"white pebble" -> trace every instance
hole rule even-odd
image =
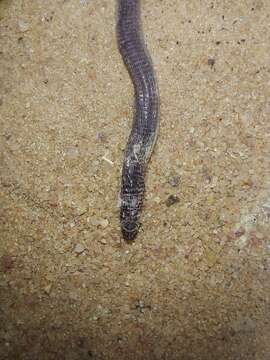
[[[77,244],[74,249],[74,251],[76,254],[80,254],[84,252],[85,251],[85,247],[81,244]]]
[[[28,22],[24,20],[19,20],[19,28],[21,32],[25,32],[29,30],[29,26],[30,27]]]

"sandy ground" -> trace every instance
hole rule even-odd
[[[216,0],[142,0],[143,21],[147,44],[152,56],[159,82],[161,101],[161,127],[157,145],[150,164],[147,179],[147,191],[141,231],[134,245],[127,245],[121,239],[117,203],[123,151],[131,124],[133,96],[132,85],[117,48],[115,33],[115,0],[0,0],[1,231],[0,254],[0,359],[77,360],[93,359],[266,360],[270,359],[270,285],[269,281],[270,263],[270,156],[270,69],[269,65],[270,43],[270,2],[266,0]]]

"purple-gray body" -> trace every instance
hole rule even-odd
[[[130,241],[134,240],[138,232],[139,226],[139,219],[143,203],[145,184],[145,173],[147,164],[152,152],[157,136],[159,125],[159,97],[158,88],[151,60],[145,45],[142,31],[140,15],[140,0],[118,0],[118,12],[117,33],[119,49],[130,75],[134,85],[135,99],[134,117],[131,131],[126,148],[125,153],[122,171],[122,180],[120,197],[121,201],[120,218],[123,237],[126,241]]]

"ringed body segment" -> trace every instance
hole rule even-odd
[[[134,114],[132,128],[125,151],[122,172],[122,180],[120,198],[121,202],[120,209],[120,218],[123,237],[127,241],[133,241],[138,233],[140,213],[142,208],[145,188],[145,175],[147,164],[152,152],[157,136],[159,125],[159,96],[158,87],[153,68],[150,56],[145,46],[142,29],[140,15],[140,0],[118,0],[118,11],[117,32],[118,46],[124,62],[130,74],[134,87],[134,95],[135,99]]]

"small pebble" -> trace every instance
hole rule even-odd
[[[75,146],[69,146],[66,151],[66,156],[70,158],[75,158],[79,155],[79,151],[77,147]]]
[[[145,305],[144,301],[142,300],[138,300],[135,305],[135,307],[137,310],[138,308],[140,312],[143,313],[145,312],[145,309],[151,309],[151,306],[149,305]]]
[[[242,249],[247,246],[248,242],[248,237],[246,235],[242,235],[242,237],[241,235],[237,241],[235,241],[236,246],[240,249]]]
[[[256,321],[247,316],[234,320],[231,325],[235,333],[245,333],[254,332],[256,328]]]
[[[74,249],[74,252],[79,255],[80,254],[84,252],[85,251],[85,247],[81,244],[77,244]]]
[[[78,205],[75,210],[75,212],[77,216],[81,216],[85,214],[85,212],[86,214],[88,209],[86,205],[86,204],[80,204],[82,205]]]
[[[9,133],[5,133],[4,136],[6,140],[11,140],[9,139],[13,136]]]
[[[154,202],[157,204],[159,204],[161,202],[161,198],[157,196],[157,197],[154,198]]]
[[[44,291],[48,296],[51,292],[52,288],[52,283],[50,283],[44,287]]]
[[[99,225],[103,228],[106,228],[108,226],[109,222],[107,219],[100,219],[98,225]]]
[[[8,272],[12,270],[14,264],[13,259],[10,255],[3,255],[1,258],[1,267],[3,271],[4,272]]]
[[[211,58],[209,58],[208,61],[208,65],[212,67],[213,67],[215,63],[215,59]]]
[[[177,187],[179,185],[180,181],[180,176],[174,176],[169,179],[169,184],[173,187]]]
[[[104,245],[108,244],[107,243],[107,240],[103,238],[99,240],[100,243]]]
[[[19,28],[21,32],[25,32],[29,30],[29,26],[30,27],[28,22],[24,20],[20,20],[18,26],[19,24]]]
[[[178,196],[174,195],[170,195],[165,202],[166,206],[169,207],[179,202],[180,200]]]
[[[94,219],[91,219],[92,226],[93,225],[98,227],[99,226],[103,228],[105,228],[109,225],[109,221],[106,219],[98,219],[92,218]]]
[[[78,300],[79,296],[76,291],[71,291],[69,294],[70,301],[71,300],[75,301]]]
[[[97,140],[103,143],[107,141],[107,137],[105,133],[100,132],[98,133],[97,134]]]

